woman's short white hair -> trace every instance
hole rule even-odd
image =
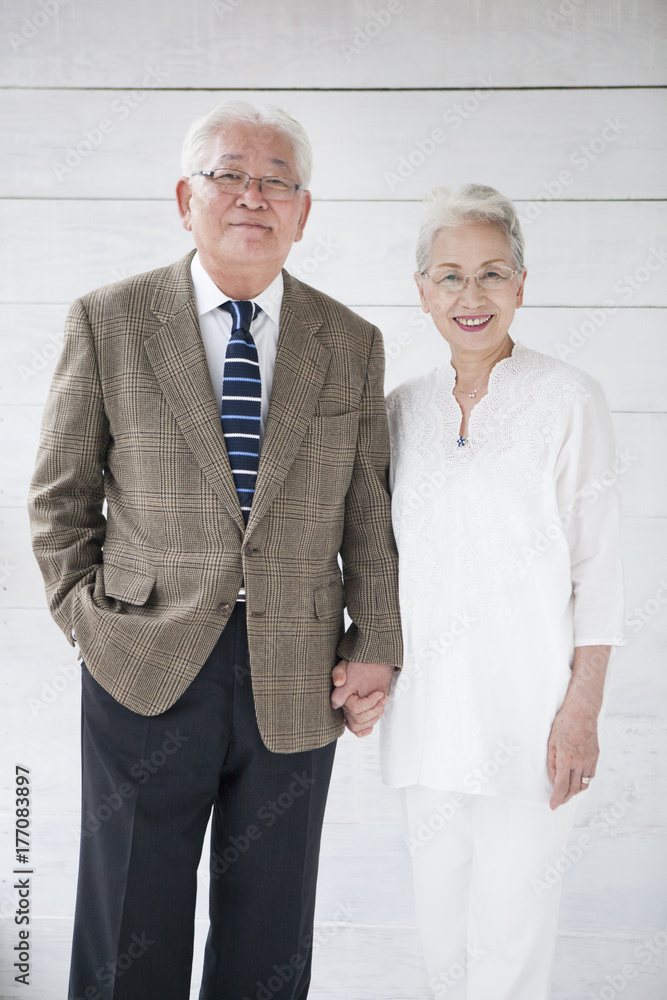
[[[519,270],[524,270],[524,239],[516,209],[512,201],[502,195],[493,187],[471,183],[463,186],[456,192],[443,186],[435,187],[425,198],[427,208],[422,220],[418,236],[416,252],[418,274],[423,274],[428,271],[434,239],[441,230],[471,223],[487,223],[494,226],[508,238],[513,267]]]
[[[306,188],[310,183],[312,168],[312,148],[304,128],[284,110],[274,105],[255,106],[243,100],[227,100],[197,118],[190,127],[183,143],[181,161],[181,167],[184,175],[189,176],[197,170],[211,168],[206,161],[213,140],[220,131],[230,126],[240,124],[252,124],[275,131],[289,140],[293,148],[298,182]]]

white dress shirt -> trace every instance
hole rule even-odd
[[[546,802],[552,794],[545,762],[551,724],[568,688],[574,646],[621,643],[623,625],[622,583],[619,536],[619,465],[609,409],[599,384],[583,371],[515,343],[512,355],[496,364],[489,379],[488,394],[477,403],[470,416],[467,444],[458,447],[462,411],[453,395],[455,371],[449,363],[424,376],[404,383],[387,397],[392,457],[392,519],[399,555],[399,589],[405,652],[403,670],[394,677],[392,693],[382,724],[382,765],[385,782],[394,786],[420,784],[436,789]]]
[[[227,345],[231,336],[232,315],[218,306],[233,298],[218,287],[202,266],[197,252],[191,263],[191,272],[201,335],[213,388],[220,411],[221,409],[224,367]],[[279,334],[279,322],[284,286],[281,272],[272,283],[251,301],[259,305],[262,310],[251,324],[251,333],[257,348],[261,382],[261,393],[260,450],[263,442],[268,414]],[[245,601],[245,587],[241,586],[237,600]]]
[[[220,309],[219,305],[233,298],[219,288],[204,269],[196,252],[190,264],[201,334],[213,388],[220,409],[222,397],[223,374],[227,345],[231,335],[232,317],[227,311]],[[279,333],[279,324],[283,293],[283,280],[281,272],[272,283],[253,300],[262,310],[251,324],[251,333],[257,347],[261,381],[261,403],[260,448],[264,438],[272,386]]]

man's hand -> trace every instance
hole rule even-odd
[[[358,737],[368,736],[384,711],[390,689],[394,669],[392,665],[342,660],[332,669],[334,688],[330,702],[334,708],[343,708],[346,727]]]

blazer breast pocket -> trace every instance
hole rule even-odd
[[[352,446],[356,451],[356,441],[359,418],[359,410],[354,410],[334,415],[322,414],[316,414],[311,418],[308,428],[308,438],[312,439],[314,443],[332,449],[338,448],[342,451],[348,450]]]
[[[341,614],[345,606],[345,598],[342,580],[339,578],[330,583],[316,588],[313,595],[314,599],[314,607],[316,617],[321,620],[334,616],[338,618]]]

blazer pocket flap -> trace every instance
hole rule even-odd
[[[341,580],[336,580],[315,589],[314,594],[315,612],[318,620],[328,616],[341,614],[345,606],[343,585]]]
[[[104,590],[107,597],[111,597],[130,604],[140,606],[146,603],[156,582],[155,576],[137,570],[119,566],[112,563],[104,563]]]

